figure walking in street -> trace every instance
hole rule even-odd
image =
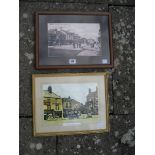
[[[73,48],[75,48],[75,42],[73,42]]]

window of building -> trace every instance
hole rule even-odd
[[[67,101],[66,106],[67,109],[69,106]]]
[[[47,110],[51,110],[51,106],[49,104],[47,107]]]
[[[59,104],[57,103],[55,103],[55,109],[58,110],[59,110]]]

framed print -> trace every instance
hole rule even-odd
[[[36,68],[39,69],[67,68],[98,68],[113,67],[113,57],[112,46],[111,13],[95,13],[87,12],[83,13],[79,12],[65,12],[61,13],[55,12],[37,12],[36,15]]]
[[[108,73],[79,73],[73,74],[59,73],[57,74],[36,74],[32,75],[33,91],[33,132],[34,136],[49,136],[60,135],[83,134],[94,133],[109,132],[109,121],[108,117],[109,113],[108,84]]]

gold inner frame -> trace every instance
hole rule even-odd
[[[49,136],[66,135],[70,135],[83,134],[98,133],[109,132],[110,130],[109,113],[109,99],[108,86],[109,72],[101,72],[99,73],[62,73],[46,74],[32,74],[32,87],[33,107],[33,135],[36,136]],[[106,109],[106,129],[91,130],[77,131],[73,131],[57,132],[40,133],[37,133],[36,131],[35,116],[35,78],[40,77],[56,77],[73,76],[84,76],[87,75],[102,75],[106,78],[104,78],[105,84],[105,99],[106,105],[105,103]]]

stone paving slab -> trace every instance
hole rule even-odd
[[[79,11],[84,12],[92,12],[90,11],[97,12],[107,12],[108,10],[108,4],[94,4],[78,3],[50,3],[50,7],[49,11],[70,11],[81,12]]]
[[[49,3],[37,3],[33,4],[30,3],[20,2],[20,7],[19,5],[20,10],[19,21],[19,46],[19,65],[20,63],[19,72],[20,78],[19,85],[20,91],[19,95],[20,109],[20,114],[25,115],[31,115],[32,99],[32,94],[31,96],[32,90],[31,75],[34,69],[34,49],[35,51],[34,44],[35,44],[34,37],[34,13],[35,11],[44,10],[42,11],[46,10],[47,11],[49,7]]]
[[[108,10],[108,6],[103,4],[99,5],[95,5],[89,4],[90,5],[84,4],[64,4],[60,3],[58,4],[54,4],[46,2],[30,2],[32,3],[26,2],[20,2],[20,23],[19,28],[20,26],[20,31],[19,35],[20,39],[19,43],[20,45],[20,51],[19,55],[20,59],[19,64],[20,62],[20,67],[19,71],[20,79],[19,83],[20,89],[20,95],[19,93],[20,99],[20,115],[27,115],[31,116],[32,114],[32,88],[31,75],[34,73],[65,73],[70,72],[74,73],[83,72],[95,72],[110,71],[111,73],[111,69],[75,69],[77,70],[72,69],[68,69],[62,70],[64,69],[56,70],[36,70],[35,67],[35,58],[34,54],[35,50],[34,43],[35,45],[34,30],[35,30],[34,25],[34,12],[37,11],[81,11],[79,10],[88,11],[93,11],[91,10],[98,11],[106,11]]]
[[[32,136],[32,119],[30,118],[20,118],[19,121],[19,137],[20,135],[19,144],[19,154],[22,155],[56,155],[56,137],[36,137]]]
[[[59,3],[90,3],[94,4],[101,3],[107,4],[118,5],[135,5],[135,0],[20,0],[20,1],[35,2],[44,2]]]
[[[116,115],[114,116],[110,116],[110,121],[111,129],[110,133],[96,134],[83,135],[73,136],[62,136],[58,138],[58,146],[57,144],[58,151],[58,155],[89,155],[134,155],[135,147],[134,134],[135,136],[134,129],[134,115]]]
[[[135,53],[134,49],[135,45],[134,43],[135,37],[134,39],[135,32],[134,34],[135,26],[134,28],[135,20],[134,14],[135,10],[134,7],[110,7],[110,9],[109,9],[112,14],[112,21],[113,41],[114,60],[113,79],[113,93],[114,99],[113,97],[114,105],[114,113],[119,114],[123,114],[134,113],[135,103],[135,73]]]

